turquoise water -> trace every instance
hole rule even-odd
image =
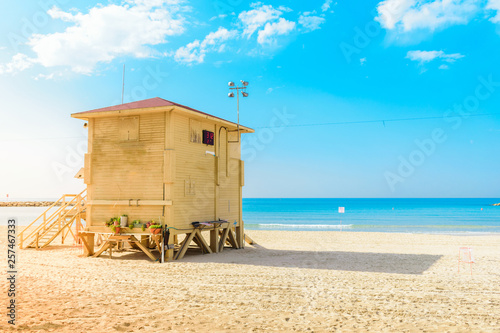
[[[490,206],[494,203],[499,203],[500,199],[479,199],[472,199],[243,199],[243,216],[246,228],[252,230],[260,230],[347,231],[360,231],[418,233],[473,234],[500,233],[500,207]],[[6,225],[8,217],[17,217],[19,225],[27,225],[47,208],[45,207],[28,208],[0,207],[0,225]],[[337,207],[345,207],[345,213],[340,214]]]
[[[252,230],[304,230],[329,231],[336,230],[372,232],[434,233],[459,234],[475,234],[496,233],[500,232],[500,208],[491,204],[499,203],[500,199],[486,199],[475,198],[471,199],[243,199],[243,216],[245,223],[245,228]],[[345,214],[338,213],[338,207],[345,207]]]
[[[18,225],[23,226],[27,226],[42,214],[49,207],[0,207],[0,226],[3,226],[7,225],[7,220],[10,218],[16,218]],[[48,216],[57,209],[58,208],[54,208],[49,212]]]

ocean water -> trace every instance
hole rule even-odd
[[[493,203],[500,203],[499,199],[394,199],[261,199],[243,198],[243,216],[246,228],[250,230],[344,231],[422,233],[445,234],[478,234],[500,233],[500,206],[492,206]],[[7,225],[7,218],[16,217],[19,225],[27,225],[45,211],[46,207],[0,207],[0,225]],[[338,213],[338,207],[345,207],[345,214]]]
[[[253,199],[243,199],[243,218],[245,222],[245,228],[251,230],[292,230],[315,231],[344,231],[421,233],[444,234],[487,234],[500,232],[500,207],[491,204],[500,203],[500,199],[483,199],[477,198],[467,199],[346,199]],[[339,207],[345,207],[345,213],[339,213]]]
[[[18,225],[23,226],[27,226],[36,219],[48,209],[48,207],[0,207],[0,226],[6,226],[8,218],[16,218]],[[46,215],[49,216],[58,208],[52,208],[50,212]],[[34,224],[39,224],[38,222]]]

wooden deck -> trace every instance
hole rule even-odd
[[[107,250],[111,259],[112,257],[113,248],[122,249],[125,243],[129,244],[132,248],[142,250],[152,261],[164,261],[179,260],[183,258],[189,248],[199,249],[202,254],[221,253],[226,245],[236,249],[243,248],[245,244],[239,244],[235,233],[233,224],[227,221],[210,221],[196,224],[190,230],[186,230],[182,233],[170,233],[168,240],[164,241],[163,233],[156,235],[149,233],[127,233],[119,234],[88,232],[80,232],[79,235],[82,240],[84,248],[84,256],[100,257]],[[100,237],[105,236],[99,248],[95,251],[94,241],[97,233]],[[204,237],[202,231],[210,231],[210,239],[208,243]],[[180,244],[177,240],[179,234],[186,234],[184,239]],[[156,256],[151,252],[155,250],[159,251],[159,257]],[[248,237],[247,242],[254,243]]]

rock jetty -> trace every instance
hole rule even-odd
[[[46,207],[50,206],[55,203],[52,201],[13,201],[11,202],[0,202],[0,207]]]

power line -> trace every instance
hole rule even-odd
[[[427,117],[407,118],[384,119],[374,120],[347,121],[343,122],[316,123],[310,124],[283,125],[279,127],[309,127],[320,126],[341,125],[353,124],[376,123],[382,123],[385,128],[385,123],[389,122],[410,121],[417,121],[435,119],[443,119],[443,116],[431,116]],[[488,113],[484,114],[472,114],[467,117],[475,117],[495,115],[499,115],[500,113]],[[273,128],[273,126],[263,126],[261,127],[253,127],[257,129]]]

